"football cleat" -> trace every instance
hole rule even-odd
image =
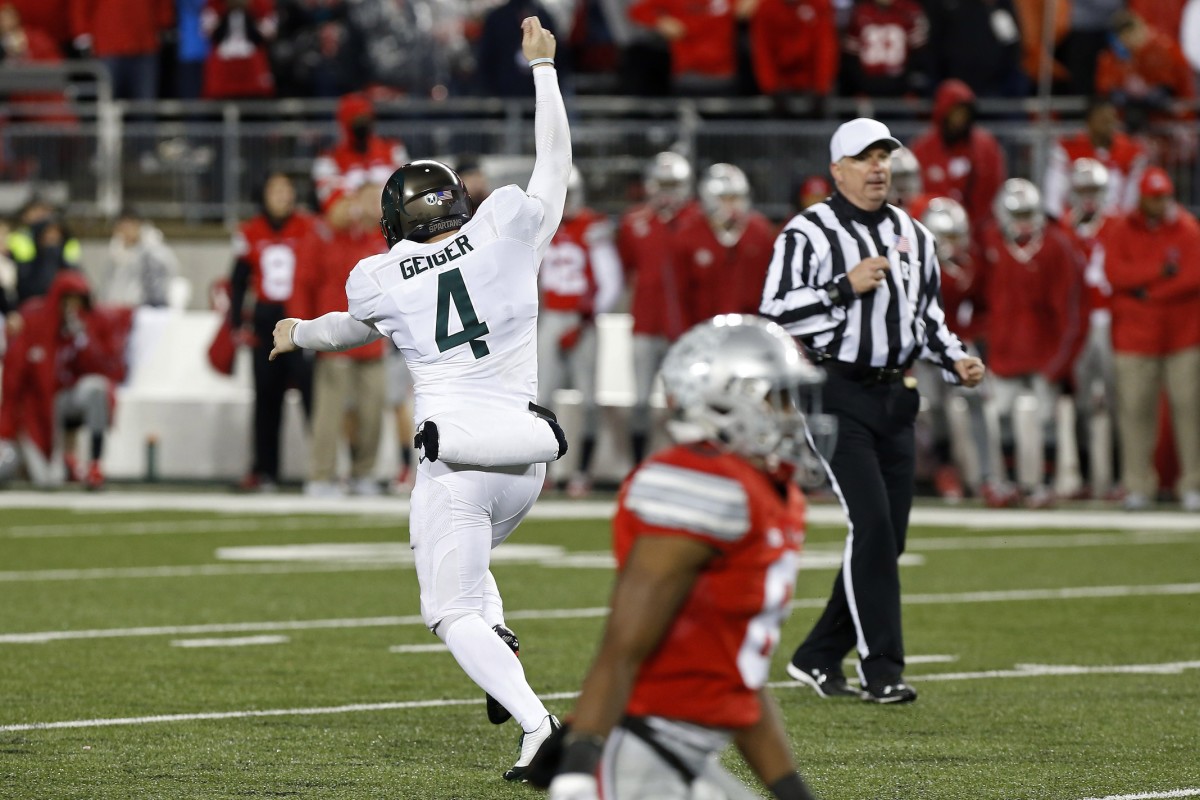
[[[85,485],[87,490],[92,491],[100,491],[104,486],[106,480],[99,461],[93,460],[90,464],[85,479]]]
[[[519,756],[517,762],[508,770],[504,774],[504,779],[511,781],[524,781],[530,765],[542,744],[547,739],[562,726],[554,715],[546,715],[535,731],[523,732],[519,740]]]
[[[502,724],[512,717],[511,713],[490,695],[485,693],[487,714],[489,722],[497,725]],[[519,659],[519,641],[514,632],[502,625],[496,625],[492,628],[500,638],[513,652]]]
[[[831,670],[823,670],[819,668],[804,668],[788,662],[786,669],[789,676],[810,687],[822,698],[847,697],[861,698],[862,694],[857,690],[849,686],[844,676]]]
[[[864,701],[880,704],[897,704],[914,702],[917,698],[917,692],[901,680],[893,684],[883,685],[874,685],[868,684],[861,696]]]

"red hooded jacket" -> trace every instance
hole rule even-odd
[[[83,274],[74,270],[62,270],[55,277],[48,295],[27,300],[19,309],[25,326],[11,342],[4,359],[2,398],[0,405],[0,439],[13,439],[23,433],[49,457],[54,439],[54,400],[58,392],[72,386],[84,375],[99,374],[109,378],[114,385],[124,379],[125,367],[123,356],[132,318],[131,309],[100,309],[92,306],[90,289]],[[69,294],[82,294],[88,299],[82,317],[83,331],[75,336],[62,330],[61,298]],[[110,392],[110,404],[115,397]]]
[[[826,96],[831,90],[838,69],[839,47],[831,0],[763,0],[756,10],[750,26],[751,46],[755,75],[760,91],[768,95],[780,92],[809,92]]]
[[[1100,242],[1104,249],[1105,274],[1112,289],[1111,307],[1113,348],[1116,352],[1150,356],[1164,356],[1181,350],[1200,346],[1200,224],[1187,210],[1175,205],[1162,223],[1151,228],[1140,210],[1110,219],[1101,233]]]
[[[337,117],[342,136],[336,146],[321,153],[313,163],[313,175],[321,212],[325,213],[336,200],[368,183],[383,185],[395,170],[408,162],[408,154],[402,141],[385,139],[373,134],[369,136],[362,151],[353,146],[352,122],[363,116],[374,118],[373,107],[370,100],[361,94],[350,94],[343,97],[339,103]]]
[[[653,29],[662,17],[671,17],[682,23],[685,29],[684,35],[670,44],[673,74],[690,73],[716,78],[731,77],[735,70],[735,26],[732,0],[637,0],[627,9],[630,20]]]
[[[202,16],[203,28],[212,45],[204,65],[204,97],[215,99],[270,97],[275,95],[275,84],[267,53],[268,41],[274,37],[277,24],[274,0],[251,0],[242,17],[233,18],[227,0],[207,0]]]
[[[968,135],[960,141],[948,145],[943,139],[942,124],[952,108],[959,105],[974,106],[976,98],[971,89],[962,81],[952,79],[942,83],[936,94],[931,127],[915,141],[911,149],[920,164],[924,192],[929,195],[951,197],[964,205],[974,231],[981,231],[992,217],[992,201],[1008,175],[1003,153],[995,137],[977,124],[972,126]]]

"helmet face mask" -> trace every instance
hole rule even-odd
[[[961,204],[951,198],[941,197],[930,200],[921,220],[934,236],[937,257],[943,261],[952,261],[968,248],[970,233],[969,221],[965,210]]]
[[[1021,178],[1013,178],[1005,182],[994,203],[994,213],[1006,240],[1023,247],[1039,237],[1045,226],[1045,217],[1042,208],[1040,192],[1032,182]]]
[[[680,208],[691,198],[693,177],[691,165],[682,155],[671,151],[665,151],[655,156],[647,170],[644,182],[647,199],[651,205],[666,211],[670,211]]]
[[[1070,180],[1071,207],[1077,217],[1089,219],[1102,211],[1110,181],[1108,169],[1100,161],[1089,158],[1081,158],[1074,161],[1071,171]]]
[[[422,243],[437,235],[458,229],[470,219],[472,214],[470,197],[461,179],[455,171],[441,162],[430,160],[418,160],[405,165],[394,172],[385,184],[381,199],[382,212],[380,226],[390,248],[403,239]]]
[[[805,359],[798,346],[782,328],[758,317],[732,314],[719,316],[693,327],[672,346],[663,362],[662,375],[672,418],[668,428],[677,442],[705,440],[744,457],[759,460],[771,469],[781,463],[800,464],[806,455],[806,427],[813,436],[829,439],[833,421],[820,413],[820,394],[825,375]]]

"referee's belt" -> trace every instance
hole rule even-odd
[[[817,366],[845,379],[865,385],[891,384],[903,381],[909,376],[909,369],[905,367],[888,368],[863,366],[834,360],[817,361]]]

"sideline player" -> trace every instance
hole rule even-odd
[[[460,176],[443,163],[427,160],[413,162],[396,171],[385,185],[381,225],[391,251],[360,261],[345,285],[349,310],[306,321],[285,318],[274,330],[275,355],[301,347],[324,351],[347,349],[386,336],[403,352],[413,376],[421,455],[411,501],[410,534],[421,592],[421,611],[428,628],[443,640],[460,666],[489,696],[489,719],[503,723],[511,712],[523,729],[519,758],[504,778],[521,781],[537,747],[559,724],[527,684],[511,632],[503,625],[503,604],[489,567],[490,551],[510,535],[535,501],[543,485],[547,462],[561,456],[567,445],[551,415],[533,404],[537,389],[536,334],[539,264],[562,217],[572,156],[568,125],[554,66],[555,40],[534,17],[524,19],[522,50],[532,66],[536,93],[536,161],[527,191],[510,185],[493,192],[474,214]]]
[[[668,426],[679,444],[656,454],[634,470],[621,489],[614,523],[614,548],[619,567],[608,624],[565,735],[554,736],[535,760],[531,783],[550,781],[550,800],[733,798],[755,796],[719,765],[719,754],[732,739],[755,774],[780,800],[812,800],[796,768],[779,711],[765,688],[770,660],[792,597],[804,531],[804,499],[790,476],[805,437],[804,407],[815,413],[823,373],[808,363],[784,328],[755,316],[723,315],[694,327],[672,346],[661,369],[665,390],[675,417]]]

